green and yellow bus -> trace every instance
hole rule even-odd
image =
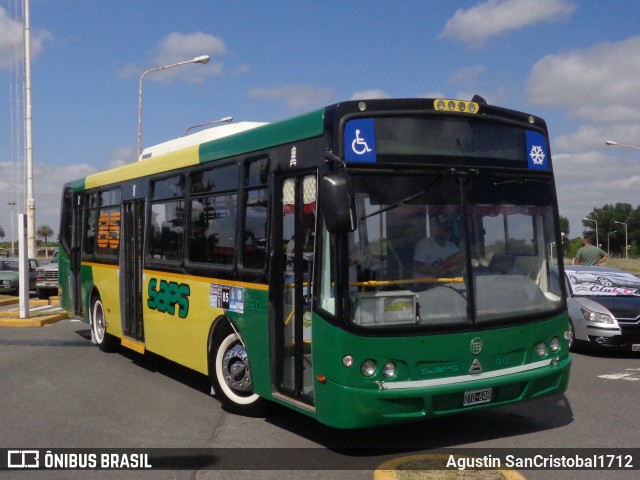
[[[274,401],[337,428],[354,428],[411,421],[563,393],[569,380],[568,322],[562,273],[558,211],[546,123],[541,118],[487,104],[480,96],[470,101],[442,99],[398,99],[347,101],[273,124],[241,123],[220,126],[144,150],[138,162],[66,183],[63,193],[61,222],[60,291],[62,307],[91,325],[92,341],[104,350],[126,347],[141,353],[149,351],[208,376],[215,396],[231,411],[255,415]]]

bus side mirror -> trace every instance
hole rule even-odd
[[[324,205],[324,219],[327,230],[331,233],[344,233],[353,232],[356,228],[356,215],[355,206],[345,172],[327,175],[323,177],[321,194]]]

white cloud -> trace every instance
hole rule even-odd
[[[555,150],[565,153],[577,153],[592,150],[600,150],[604,149],[608,155],[624,155],[624,152],[619,150],[619,147],[605,147],[605,140],[612,140],[628,144],[634,144],[640,137],[640,124],[634,123],[615,125],[610,124],[590,125],[580,125],[577,130],[571,133],[558,136],[552,139],[552,145]]]
[[[550,131],[558,192],[560,214],[569,218],[572,228],[571,237],[579,235],[583,229],[581,218],[605,204],[628,203],[635,207],[639,206],[640,174],[637,168],[639,152],[617,147],[605,146],[605,139],[637,146],[640,136],[640,98],[637,94],[640,65],[635,60],[640,50],[640,35],[618,42],[604,42],[585,48],[546,56],[534,64],[527,81],[529,101],[538,107],[558,110],[582,122],[574,131],[557,136]]]
[[[531,26],[543,22],[555,21],[571,15],[575,9],[574,5],[565,0],[490,0],[465,10],[461,9],[457,10],[452,18],[448,20],[440,37],[450,38],[476,46],[483,44],[488,38],[500,35],[508,31]]]
[[[640,203],[637,193],[640,189],[640,171],[636,168],[637,160],[630,156],[614,156],[602,142],[602,148],[574,153],[557,153],[553,157],[560,215],[567,217],[570,222],[570,237],[574,238],[580,235],[584,229],[581,219],[586,216],[595,208],[601,207],[606,204],[629,203],[635,208]]]
[[[56,240],[59,229],[60,215],[60,208],[63,185],[69,181],[81,178],[97,170],[88,164],[57,166],[35,162],[34,167],[34,184],[33,188],[36,210],[36,228],[42,225],[48,225],[54,230]],[[0,224],[5,232],[5,241],[11,240],[11,224],[13,219],[14,227],[14,237],[17,241],[17,227],[15,214],[24,212],[24,186],[20,185],[16,190],[15,175],[8,175],[0,177],[0,206],[17,200],[17,206],[11,211],[7,208],[3,209],[4,214],[0,216]],[[0,171],[9,172],[16,172],[15,162],[0,162]]]
[[[473,66],[462,68],[454,72],[450,77],[450,81],[453,85],[467,88],[471,88],[475,86],[479,77],[486,72],[486,67],[478,65],[477,66]]]
[[[200,83],[209,77],[222,75],[224,71],[224,64],[217,58],[229,54],[222,38],[201,32],[185,34],[175,32],[168,35],[161,40],[148,62],[148,66],[144,67],[132,64],[127,65],[120,69],[120,75],[126,78],[133,77],[139,77],[145,70],[186,61],[207,54],[211,60],[206,64],[197,64],[157,71],[149,76],[149,80],[159,82],[169,82],[177,79],[189,83]],[[248,70],[245,65],[235,69],[235,74],[242,73]]]
[[[351,97],[351,100],[380,99],[386,99],[392,96],[382,90],[378,89],[372,89],[370,90],[364,90],[355,92]]]
[[[311,86],[295,85],[284,85],[279,87],[265,88],[258,88],[250,90],[247,94],[249,98],[258,98],[284,101],[290,110],[298,111],[320,107],[332,102],[335,96],[335,92],[331,89],[327,88],[320,88]]]
[[[640,48],[640,35],[615,43],[601,43],[585,49],[547,56],[538,61],[533,67],[527,82],[527,87],[530,100],[533,104],[546,107],[567,108],[570,116],[583,120],[600,123],[609,122],[638,122],[640,118],[640,95],[638,95],[638,82],[640,78],[640,63],[637,59]]]
[[[0,6],[0,69],[8,68],[12,65],[16,65],[22,66],[23,36],[23,31],[22,22],[11,18],[5,9]],[[53,37],[47,30],[40,30],[36,29],[32,26],[30,30],[31,34],[30,39],[30,52],[32,60],[36,58],[42,50],[44,43]]]
[[[110,169],[125,165],[137,161],[137,153],[133,147],[127,146],[112,149],[109,155],[109,159],[105,169]]]
[[[555,137],[551,134],[552,148],[560,214],[568,218],[571,226],[570,236],[574,238],[584,230],[581,220],[595,208],[601,207],[606,204],[629,203],[635,208],[640,205],[640,199],[637,193],[640,189],[640,172],[637,167],[639,155],[635,151],[617,147],[606,146],[604,140],[611,139],[625,143],[633,143],[634,139],[640,138],[640,124],[610,125],[611,124],[593,125],[580,125],[573,133]]]

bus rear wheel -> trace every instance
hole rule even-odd
[[[229,326],[216,333],[212,341],[210,368],[210,379],[216,396],[221,402],[225,408],[236,413],[247,415],[261,415],[266,412],[267,402],[253,392],[251,372],[248,352],[236,334]]]
[[[92,338],[93,343],[97,345],[103,352],[113,352],[117,350],[119,346],[119,343],[117,338],[106,332],[106,318],[103,305],[99,296],[95,296],[92,301],[91,306],[90,315]]]

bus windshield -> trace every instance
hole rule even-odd
[[[358,215],[358,228],[348,236],[348,270],[343,273],[351,307],[350,320],[361,327],[378,328],[404,326],[446,328],[461,328],[490,322],[513,323],[557,310],[563,303],[556,270],[558,250],[555,246],[556,235],[553,222],[553,188],[551,182],[488,178],[481,175],[465,178],[452,175],[383,175],[364,173],[351,178]]]

